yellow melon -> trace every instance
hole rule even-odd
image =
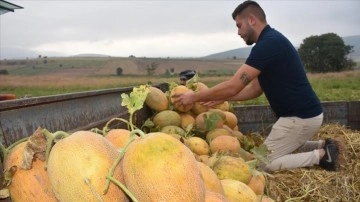
[[[252,172],[250,166],[241,158],[234,157],[230,156],[222,156],[213,164],[212,168],[217,175],[220,180],[225,179],[232,179],[240,181],[246,184],[248,184],[250,181],[252,177]]]
[[[111,182],[107,194],[103,194],[106,182],[106,177],[117,157],[118,153],[117,149],[106,139],[104,137],[89,131],[77,131],[71,135],[57,142],[53,147],[50,153],[48,161],[48,175],[56,197],[60,201],[84,201],[88,202],[97,201],[128,201],[127,197],[119,187],[112,183]],[[113,177],[124,184],[121,170],[122,166],[117,166],[114,173]]]
[[[170,125],[168,126],[164,126],[164,127],[160,129],[160,133],[161,132],[168,134],[177,134],[183,137],[185,137],[186,131],[180,127],[178,126],[174,126]]]
[[[200,171],[193,153],[183,144],[174,138],[164,133],[149,133],[146,137],[139,140],[130,145],[123,159],[123,168],[126,187],[130,190],[138,201],[169,201],[173,202],[196,201],[205,201],[205,186],[200,175]]]
[[[257,202],[257,197],[253,190],[244,183],[240,181],[232,179],[222,179],[221,182],[223,186],[225,193],[225,195],[229,200],[231,202]]]
[[[157,127],[162,128],[166,126],[176,126],[180,127],[181,125],[181,119],[180,115],[176,112],[171,110],[165,110],[156,114],[153,119],[153,122]]]
[[[145,103],[148,107],[158,112],[163,111],[168,109],[169,102],[167,97],[166,94],[159,89],[155,87],[150,86],[149,88],[149,92],[146,98]]]
[[[203,139],[199,137],[194,136],[192,137],[187,138],[186,145],[192,152],[198,155],[205,155],[209,154],[210,150],[208,143]]]

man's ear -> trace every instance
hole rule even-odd
[[[257,18],[252,14],[251,13],[248,17],[248,24],[252,26],[254,26],[256,23],[257,22]]]

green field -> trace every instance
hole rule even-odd
[[[153,84],[155,83],[174,82],[178,81],[177,73],[190,67],[198,71],[200,75],[200,81],[211,87],[216,84],[230,77],[243,62],[242,60],[222,60],[210,61],[198,59],[151,59],[145,58],[141,59],[137,58],[47,58],[46,65],[43,59],[36,59],[19,62],[15,64],[1,63],[0,70],[5,69],[10,73],[6,75],[0,75],[0,93],[9,93],[16,94],[17,98],[28,97],[35,97],[94,90],[134,86],[148,83]],[[360,100],[360,69],[350,71],[334,73],[308,74],[309,79],[314,89],[321,101],[349,101]],[[263,95],[254,100],[238,103],[247,105],[260,104],[267,104],[266,97]],[[158,67],[152,76],[146,75],[145,67],[154,62],[158,64]],[[116,68],[123,67],[124,74],[120,76],[116,76]],[[165,73],[171,68],[175,70],[173,76]]]

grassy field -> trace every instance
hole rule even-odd
[[[0,75],[0,93],[9,93],[16,94],[18,98],[25,97],[34,97],[68,93],[103,89],[124,87],[150,83],[178,82],[177,72],[186,69],[195,69],[201,74],[200,81],[210,86],[225,80],[244,62],[240,60],[231,60],[209,61],[197,59],[189,59],[185,60],[175,59],[159,59],[115,58],[66,58],[62,59],[50,58],[45,65],[42,59],[38,59],[24,62],[14,65],[1,64],[0,69],[6,69],[10,73],[7,75]],[[308,74],[311,83],[321,101],[347,101],[360,100],[360,70],[355,70],[336,73],[312,74]],[[147,76],[144,67],[154,62],[158,63],[158,67],[153,76]],[[243,104],[267,104],[266,97],[262,96],[257,99],[240,103]],[[124,75],[120,76],[116,76],[116,68],[123,67]],[[165,75],[166,69],[174,68],[175,75]]]

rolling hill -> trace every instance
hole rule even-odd
[[[217,53],[211,54],[204,57],[202,58],[207,59],[228,59],[236,57],[237,58],[247,58],[251,50],[251,47],[247,47],[243,48],[235,49]],[[357,35],[353,36],[343,37],[344,43],[347,45],[355,46],[353,48],[354,52],[350,54],[349,53],[350,58],[356,61],[360,61],[360,35]]]

